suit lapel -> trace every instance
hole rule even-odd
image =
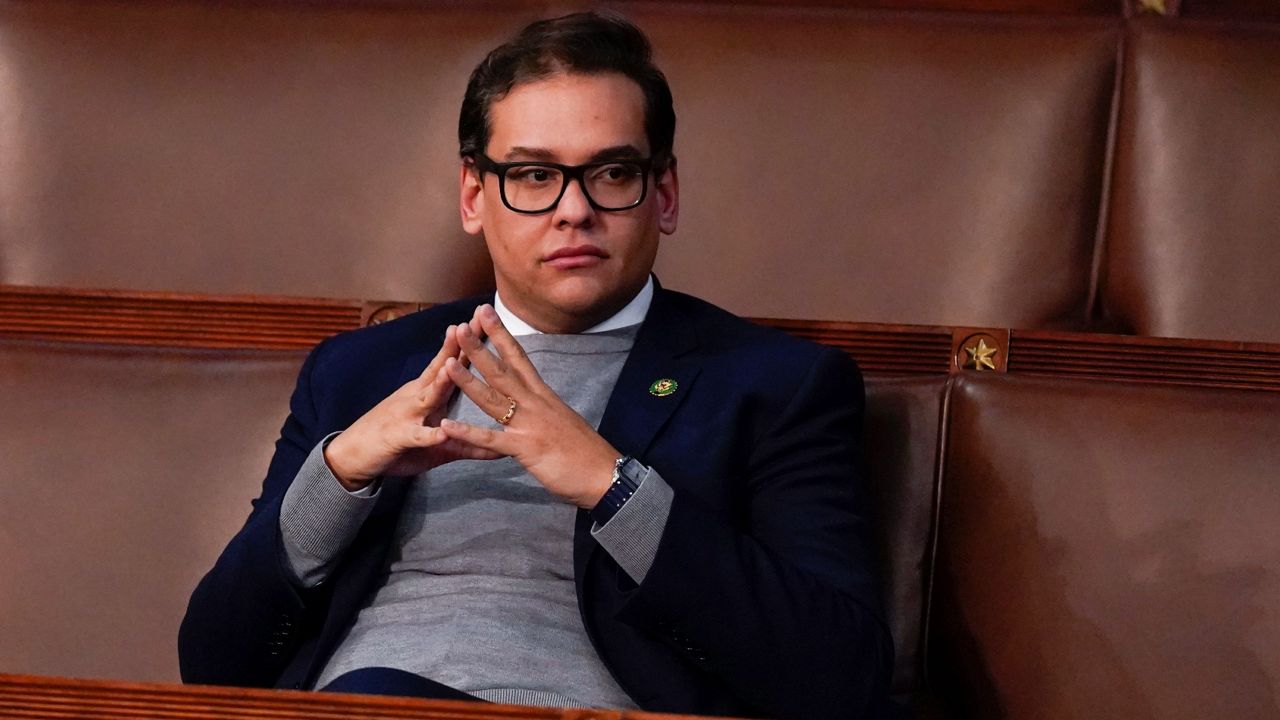
[[[687,396],[700,371],[700,366],[690,358],[683,357],[696,343],[693,329],[673,318],[670,309],[661,309],[668,304],[659,300],[664,296],[655,294],[654,306],[643,324],[611,395],[598,431],[622,452],[641,459],[661,429]],[[651,392],[651,387],[657,382],[666,380],[675,381],[674,392],[664,395]]]
[[[670,295],[659,287],[611,395],[599,428],[600,434],[622,453],[632,455],[642,462],[658,434],[688,395],[701,370],[700,364],[689,354],[697,345],[696,331],[674,305]],[[576,577],[581,584],[589,558],[598,546],[590,536],[591,520],[587,511],[579,511],[575,531],[574,554]],[[651,386],[659,380],[675,380],[675,392],[664,396],[650,393]]]

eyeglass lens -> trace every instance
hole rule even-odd
[[[513,165],[506,170],[503,190],[506,202],[514,209],[526,212],[538,212],[548,210],[556,204],[567,184],[565,173],[556,168],[536,165]],[[584,168],[582,173],[583,187],[588,197],[603,210],[623,209],[636,205],[643,196],[645,178],[642,166],[633,163],[619,162]]]

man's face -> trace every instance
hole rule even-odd
[[[517,214],[502,203],[497,176],[489,172],[478,178],[475,170],[464,166],[461,173],[461,210],[464,230],[483,235],[494,264],[497,289],[504,302],[519,316],[543,332],[577,332],[603,321],[618,311],[644,286],[655,259],[660,234],[674,232],[678,213],[678,180],[672,167],[655,184],[651,176],[645,202],[628,210],[610,212],[593,209],[577,181],[571,181],[555,209],[536,215]],[[491,136],[485,154],[496,162],[536,161],[574,165],[607,160],[649,158],[650,150],[644,126],[644,96],[638,85],[621,74],[563,74],[521,85],[490,106]]]

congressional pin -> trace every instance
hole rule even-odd
[[[678,383],[673,379],[667,378],[663,378],[653,382],[649,387],[649,393],[654,396],[659,397],[665,397],[674,394],[678,387]]]

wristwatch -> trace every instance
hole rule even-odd
[[[612,483],[600,501],[589,511],[596,526],[603,526],[610,520],[635,492],[647,471],[646,467],[629,455],[624,455],[617,460],[612,475]]]

